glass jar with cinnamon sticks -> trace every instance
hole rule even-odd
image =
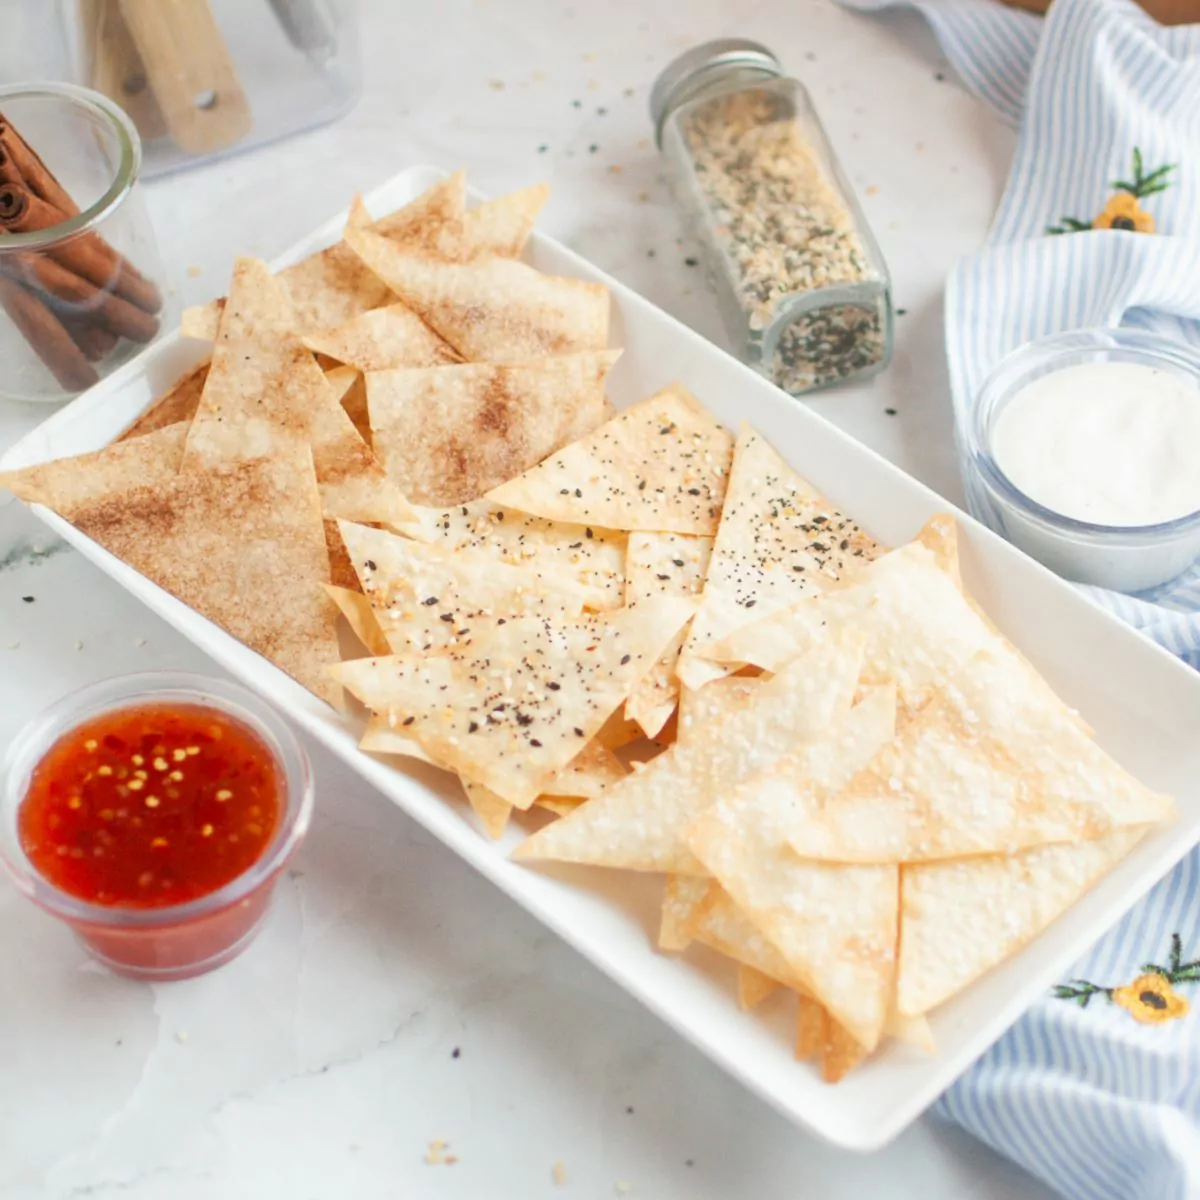
[[[124,112],[100,94],[66,84],[0,86],[0,397],[24,401],[62,401],[86,389],[138,351],[167,324],[161,265],[153,233],[136,187],[142,157],[138,135]]]

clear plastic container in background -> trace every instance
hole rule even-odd
[[[736,354],[794,396],[877,373],[889,363],[892,346],[890,280],[882,255],[834,155],[807,93],[764,46],[742,39],[723,39],[692,48],[669,64],[656,79],[650,103],[666,171],[691,232],[700,241],[725,324]]]
[[[352,0],[63,0],[56,5],[42,0],[46,21],[57,19],[61,49],[56,67],[68,78],[108,95],[129,112],[144,144],[146,178],[252,148],[336,119],[356,104],[362,86],[356,3]]]
[[[128,360],[175,319],[155,237],[138,188],[141,159],[140,140],[127,115],[104,96],[67,84],[0,86],[0,113],[10,132],[0,131],[0,380],[0,399],[57,403],[72,397]],[[47,202],[38,193],[49,176],[60,191]],[[41,162],[31,165],[28,150]]]

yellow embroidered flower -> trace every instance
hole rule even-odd
[[[1093,229],[1115,229],[1149,233],[1155,233],[1154,217],[1141,208],[1138,197],[1126,191],[1120,191],[1110,197],[1104,209],[1091,223]]]
[[[1113,1002],[1125,1009],[1140,1023],[1156,1024],[1186,1016],[1189,1011],[1189,1002],[1176,992],[1166,976],[1155,972],[1141,975],[1129,984],[1113,989],[1111,995]]]

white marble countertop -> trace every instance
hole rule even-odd
[[[118,979],[92,965],[66,932],[3,885],[0,895],[0,1196],[7,1200],[244,1200],[647,1196],[666,1200],[878,1196],[949,1200],[1046,1197],[1034,1181],[955,1129],[928,1118],[872,1158],[843,1154],[794,1129],[748,1094],[382,799],[315,748],[319,815],[258,942],[236,963],[197,981],[152,987]],[[958,498],[941,339],[941,283],[953,260],[979,243],[1002,184],[1014,138],[956,83],[919,20],[858,18],[823,0],[649,6],[628,0],[597,6],[517,0],[446,0],[434,21],[415,22],[412,5],[363,0],[365,89],[361,105],[338,125],[148,186],[147,202],[184,303],[219,293],[235,252],[272,255],[364,190],[413,162],[468,166],[474,184],[490,194],[548,177],[555,189],[543,227],[671,312],[720,341],[716,315],[660,182],[645,104],[652,76],[672,56],[697,40],[739,34],[764,40],[807,82],[892,268],[899,315],[894,365],[872,384],[820,397],[815,408],[946,495]],[[0,502],[0,753],[26,716],[79,684],[136,668],[217,668],[96,570],[56,542],[17,504]],[[0,451],[45,414],[0,404]],[[34,51],[41,31],[30,25],[0,55]],[[424,1162],[432,1140],[446,1141],[453,1165]]]

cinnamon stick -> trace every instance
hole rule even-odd
[[[61,312],[56,314],[75,343],[89,362],[98,362],[104,359],[117,345],[119,338],[109,330],[91,321],[89,316]]]
[[[29,253],[0,255],[0,270],[32,290],[55,311],[75,315],[88,315],[92,321],[115,334],[139,343],[150,342],[158,332],[159,324],[157,319],[124,299],[100,289],[48,257]]]
[[[162,307],[162,298],[158,288],[96,233],[84,233],[44,250],[55,261],[99,287],[115,293],[149,313],[157,313]],[[0,184],[0,232],[29,233],[51,229],[69,218],[62,210],[39,197],[31,190],[19,184]]]
[[[80,391],[97,383],[98,375],[52,311],[31,292],[10,278],[0,278],[0,306],[62,387],[69,391]]]
[[[20,174],[26,186],[38,196],[70,216],[76,216],[80,210],[69,194],[41,159],[0,112],[0,143]]]
[[[9,183],[24,184],[24,178],[5,146],[0,142],[0,184]]]

